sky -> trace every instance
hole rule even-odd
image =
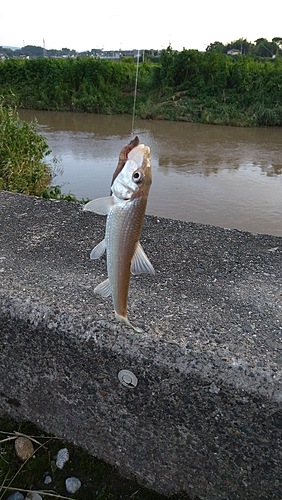
[[[246,0],[242,3],[219,0],[206,0],[190,2],[179,0],[158,2],[153,0],[144,0],[140,3],[127,0],[116,1],[82,0],[78,3],[64,0],[50,0],[46,2],[35,0],[16,0],[6,3],[0,12],[0,46],[21,47],[25,45],[43,46],[44,40],[46,49],[59,49],[66,47],[80,52],[94,48],[101,48],[105,50],[156,49],[164,49],[170,44],[174,50],[191,49],[205,50],[207,46],[215,41],[226,43],[243,38],[253,42],[258,38],[265,38],[271,41],[273,37],[282,36],[282,1],[278,0],[263,4],[253,0]]]

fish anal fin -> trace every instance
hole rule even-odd
[[[94,292],[99,294],[104,297],[108,297],[111,295],[111,291],[109,279],[106,279],[106,280],[102,282],[98,285],[95,287]]]
[[[151,274],[155,274],[154,268],[153,267],[150,261],[144,251],[140,243],[139,241],[133,257],[131,264],[131,273],[134,275],[144,273]]]
[[[90,254],[90,259],[97,259],[101,257],[104,253],[106,249],[106,242],[104,238],[101,242],[94,247]]]
[[[114,205],[114,200],[112,196],[107,196],[109,197],[99,198],[91,201],[84,205],[83,210],[86,211],[91,211],[100,215],[108,215],[112,206]]]

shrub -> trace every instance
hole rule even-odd
[[[36,121],[30,124],[20,120],[15,108],[9,106],[5,108],[3,97],[0,101],[0,189],[31,195],[41,195],[43,191],[49,183],[54,173],[51,164],[46,162],[46,158],[51,152],[51,151],[43,136],[38,133]],[[57,162],[56,158],[53,162]]]

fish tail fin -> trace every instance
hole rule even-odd
[[[120,315],[115,311],[115,317],[117,320],[126,324],[133,329],[138,333],[144,333],[144,331],[143,329],[133,325],[134,324],[131,324],[126,315],[125,317]]]

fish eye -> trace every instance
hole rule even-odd
[[[143,177],[141,173],[142,172],[136,171],[135,171],[132,176],[133,182],[135,182],[137,184],[141,182]]]

